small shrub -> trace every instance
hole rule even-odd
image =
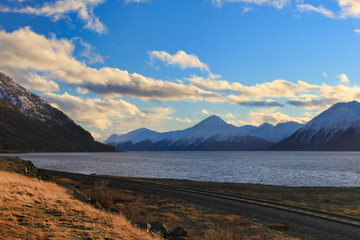
[[[108,187],[109,181],[100,181],[96,182],[95,183],[93,189],[89,190],[88,192],[88,196],[92,199],[98,202],[105,208],[109,210],[113,208],[114,208],[114,196],[116,195],[114,190]]]
[[[154,220],[150,215],[148,210],[144,208],[134,206],[130,205],[126,205],[122,207],[121,206],[120,211],[126,218],[131,220],[135,222],[144,222],[148,220]],[[152,219],[149,219],[150,218]]]

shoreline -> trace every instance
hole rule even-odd
[[[76,175],[85,177],[91,179],[94,181],[99,178],[111,180],[117,180],[115,179],[125,180],[127,179],[136,181],[153,183],[166,184],[171,186],[186,187],[194,189],[209,191],[240,196],[251,197],[297,206],[313,208],[360,218],[360,187],[331,187],[285,186],[250,183],[210,182],[212,181],[197,181],[185,179],[146,178],[130,177],[107,175],[85,174],[43,169],[46,172],[64,176],[69,175]]]

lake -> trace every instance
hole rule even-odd
[[[87,174],[100,174],[136,177],[163,178],[189,179],[203,181],[251,183],[294,186],[360,186],[360,152],[116,152],[114,153],[41,153],[19,154],[1,154],[8,156],[17,156],[25,160],[31,160],[37,167],[41,168]]]

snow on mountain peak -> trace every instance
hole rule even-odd
[[[42,121],[53,120],[60,121],[71,121],[66,115],[62,114],[58,110],[53,108],[45,101],[38,96],[30,92],[18,84],[10,77],[1,72],[0,73],[0,98],[4,99],[8,103],[17,109],[30,119]],[[59,118],[61,114],[61,120]]]
[[[313,119],[307,124],[305,125],[304,130],[311,129],[317,131],[321,129],[325,129],[329,130],[330,129],[343,130],[347,129],[351,127],[360,127],[360,103],[356,101],[351,102],[343,103],[337,103],[332,106]]]
[[[224,120],[219,117],[215,115],[213,115],[203,120],[194,126],[194,127],[198,126],[205,127],[221,127],[229,125],[229,124],[224,121]]]
[[[360,103],[354,100],[355,101],[347,102],[342,102],[334,104],[333,106],[328,109],[331,110],[329,109],[338,110],[342,108],[346,108],[349,109],[358,114],[360,114]]]

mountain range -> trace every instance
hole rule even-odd
[[[114,151],[113,147],[96,142],[91,135],[91,134],[78,125],[73,122],[69,117],[59,110],[53,107],[40,97],[30,92],[18,84],[10,77],[0,72],[0,151],[4,152],[61,151],[59,152],[80,151]]]
[[[248,125],[241,127],[237,127],[227,123],[218,116],[213,115],[200,122],[194,126],[184,130],[174,131],[161,133],[143,128],[121,135],[112,134],[104,143],[115,147],[119,151],[223,151],[266,150],[273,145],[274,139],[279,141],[289,136],[301,127],[301,124],[292,122],[284,123],[274,126],[270,124],[264,124],[258,127]]]
[[[293,122],[280,123],[275,126],[265,123],[257,127],[250,125],[238,127],[227,123],[217,116],[211,116],[192,127],[183,130],[159,133],[145,128],[143,128],[121,135],[112,134],[103,144],[114,146],[118,151],[222,151],[261,150],[294,151],[356,151],[360,150],[360,103],[356,101],[344,103],[337,103],[314,118],[305,125],[299,123]]]
[[[239,151],[266,150],[289,151],[360,151],[360,103],[356,101],[335,104],[304,125],[294,122],[279,123],[275,126],[268,123],[257,126],[248,125],[237,127],[227,123],[217,116],[211,116],[192,127],[182,130],[167,132],[158,132],[143,128],[121,135],[113,134],[102,144],[93,140],[91,134],[75,123],[61,111],[53,107],[40,97],[30,92],[18,84],[11,78],[0,72],[0,151],[4,152],[23,151],[27,152],[36,151],[113,151],[115,146],[117,151]]]

